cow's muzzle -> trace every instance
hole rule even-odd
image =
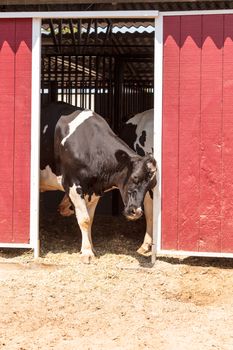
[[[125,209],[124,214],[128,220],[136,220],[140,218],[143,214],[143,211],[141,207],[137,208],[133,208]]]

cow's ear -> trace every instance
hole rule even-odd
[[[129,155],[124,151],[123,150],[119,150],[115,152],[115,156],[119,164],[124,165],[129,165],[131,163],[131,159]]]
[[[153,174],[157,171],[156,161],[152,155],[151,154],[148,158],[147,162],[146,162],[148,170]]]

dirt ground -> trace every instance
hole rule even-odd
[[[208,350],[212,349],[233,350],[233,260],[226,259],[172,258],[160,257],[152,268],[149,257],[140,257],[135,253],[142,239],[144,227],[143,220],[133,223],[128,222],[123,218],[96,216],[93,229],[94,243],[98,256],[89,266],[81,263],[79,254],[80,244],[80,235],[74,218],[63,218],[56,214],[41,220],[41,257],[35,262],[31,251],[13,250],[0,250],[0,349],[15,350],[47,350],[51,349],[62,350],[133,350],[142,349],[165,350]]]

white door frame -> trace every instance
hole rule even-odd
[[[39,178],[40,146],[40,90],[41,68],[41,20],[44,18],[107,18],[130,18],[134,19],[139,18],[157,18],[159,13],[156,11],[149,10],[147,11],[81,11],[57,12],[18,12],[0,13],[0,18],[32,18],[32,74],[31,97],[31,169],[30,192],[30,244],[0,244],[0,247],[34,248],[34,258],[39,257]]]

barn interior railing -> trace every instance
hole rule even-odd
[[[48,19],[43,21],[42,28],[42,52],[41,75],[41,97],[42,105],[52,101],[63,101],[80,107],[93,109],[107,120],[115,132],[119,131],[124,121],[136,113],[153,107],[154,62],[154,22],[149,20],[138,20],[134,22],[125,20],[96,19],[84,20],[73,19],[65,20],[54,20]]]

